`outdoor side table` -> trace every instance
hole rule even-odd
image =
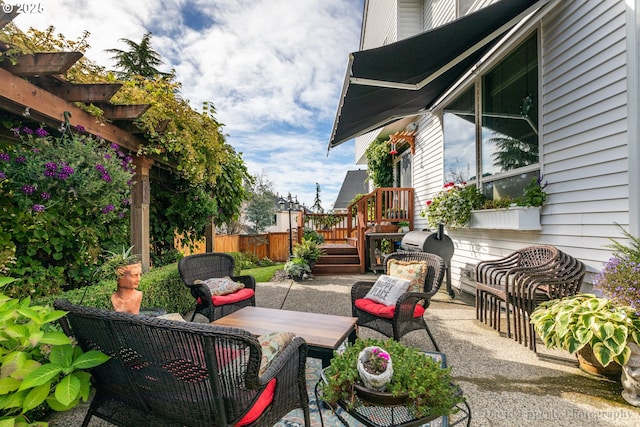
[[[338,405],[353,418],[367,427],[390,427],[394,426],[405,427],[419,426],[440,427],[461,425],[465,422],[467,427],[470,425],[471,417],[471,410],[466,400],[462,403],[457,405],[459,412],[451,416],[444,416],[434,419],[424,418],[416,419],[413,415],[409,408],[403,405],[393,405],[387,406],[367,404],[356,398],[356,402],[352,408],[348,409],[347,403],[339,400]],[[324,427],[324,423],[321,408],[321,401],[318,390],[321,381],[326,381],[324,373],[327,370],[323,368],[320,381],[315,386],[315,395],[319,410],[321,425]],[[431,352],[425,352],[429,356],[440,361],[443,368],[447,367],[446,358],[445,353]],[[322,404],[332,410],[345,427],[349,427],[348,421],[343,417],[337,413],[336,408],[322,402]]]

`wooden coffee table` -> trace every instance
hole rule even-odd
[[[356,340],[356,317],[349,317],[312,313],[256,307],[249,306],[241,309],[210,323],[211,324],[238,328],[246,330],[252,334],[261,335],[276,331],[287,332],[292,332],[306,340],[310,357],[321,359],[323,368],[329,366],[334,351],[347,339],[352,343]]]

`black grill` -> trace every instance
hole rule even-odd
[[[446,269],[446,280],[447,292],[451,298],[455,298],[455,294],[452,289],[451,284],[451,278],[450,265],[454,252],[454,245],[450,237],[444,233],[444,227],[441,223],[436,232],[427,230],[419,231],[410,231],[404,235],[401,242],[400,249],[404,251],[414,251],[432,253],[440,256],[444,261]]]

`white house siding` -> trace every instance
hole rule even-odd
[[[399,0],[397,10],[397,40],[405,39],[413,36],[423,31],[422,16],[421,17],[422,5],[422,0]]]
[[[387,0],[368,0],[366,7],[366,14],[365,18],[367,21],[364,27],[364,37],[361,37],[361,44],[360,49],[365,50],[382,46],[397,41],[397,15],[396,2]]]
[[[542,100],[540,121],[541,151],[541,170],[548,185],[548,198],[542,210],[542,232],[532,232],[468,229],[447,231],[455,246],[452,270],[453,286],[473,291],[473,280],[467,277],[478,261],[503,256],[519,248],[534,244],[552,244],[585,262],[589,272],[584,290],[589,290],[593,275],[610,256],[609,238],[619,236],[615,222],[625,226],[629,225],[629,208],[627,76],[625,5],[623,0],[585,0],[579,1],[563,1],[540,23],[541,53],[541,80],[540,95]],[[442,136],[439,118],[427,114],[419,123],[413,180],[416,191],[417,213],[442,186]],[[454,0],[427,2],[425,9],[425,26],[429,22],[428,15],[440,25],[439,16],[450,18]],[[427,227],[425,219],[418,217],[415,224],[417,229]],[[477,1],[469,11],[476,10],[477,5],[491,3]]]

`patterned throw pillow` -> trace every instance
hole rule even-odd
[[[372,287],[364,298],[389,306],[395,305],[399,297],[406,292],[410,284],[409,280],[385,275],[380,275]]]
[[[409,291],[414,292],[424,292],[424,284],[427,274],[427,261],[402,261],[394,259],[390,259],[387,263],[387,274],[393,277],[399,277],[410,281]]]
[[[195,280],[193,284],[198,284],[203,285],[208,287],[212,296],[217,296],[230,294],[235,292],[245,287],[243,283],[233,281],[230,277],[226,276],[221,278],[212,278],[204,280]]]
[[[266,371],[271,363],[280,352],[292,341],[296,334],[289,332],[272,332],[258,337],[258,340],[261,346],[262,352],[262,357],[259,372],[259,376],[262,376]]]

